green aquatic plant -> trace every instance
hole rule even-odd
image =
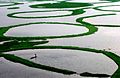
[[[106,27],[120,27],[120,25],[104,25],[100,24],[100,25],[91,24],[87,22],[84,21],[84,19],[97,17],[101,16],[99,17],[105,16],[116,15],[116,13],[113,13],[109,14],[105,14],[95,15],[82,17],[76,19],[76,22],[78,22],[84,25],[93,26]]]
[[[101,26],[110,27],[108,26],[113,27],[120,27],[119,25],[95,25],[84,21],[84,19],[96,17],[100,16],[104,16],[117,15],[114,13],[110,13],[112,14],[103,14],[97,15],[87,16],[76,19],[76,22],[78,22],[82,24],[82,25],[89,26],[89,27],[92,26]]]
[[[31,8],[74,8],[81,7],[92,6],[92,4],[88,3],[76,3],[78,2],[74,3],[76,2],[72,2],[60,1],[62,2],[52,3],[40,4],[30,5]]]
[[[16,50],[26,50],[26,49],[70,49],[70,50],[82,50],[83,51],[93,52],[93,53],[101,53],[112,59],[119,66],[120,63],[119,62],[118,59],[120,59],[120,57],[113,53],[110,52],[107,52],[108,51],[96,50],[96,49],[91,49],[91,48],[82,48],[82,47],[77,47],[77,46],[34,46],[34,45],[38,45],[39,43],[35,44],[32,43],[32,45],[28,45],[28,44],[31,44],[28,42],[26,43],[26,42],[22,42],[19,44],[18,43],[15,43],[16,44],[7,49],[2,49],[0,50],[1,51],[1,53],[7,52],[7,53],[12,51],[16,51]],[[12,38],[12,39],[17,39],[18,38],[18,39],[21,39],[20,37],[8,37],[8,36],[5,36],[3,34],[8,31],[10,28],[19,27],[19,26],[24,26],[24,25],[31,25],[31,24],[68,24],[68,25],[77,25],[77,26],[82,26],[82,25],[86,26],[89,29],[89,33],[87,33],[83,35],[89,35],[89,34],[92,34],[97,31],[97,28],[96,27],[95,28],[94,25],[83,21],[83,19],[85,19],[85,18],[97,17],[97,16],[115,15],[115,14],[101,14],[101,15],[87,16],[87,17],[83,17],[76,20],[77,22],[80,22],[81,24],[71,24],[71,23],[58,23],[58,22],[37,22],[36,23],[34,22],[34,23],[26,23],[26,24],[13,25],[14,26],[4,27],[3,28],[2,27],[0,28],[2,32],[1,32],[1,37],[4,37],[4,38]],[[65,69],[58,69],[58,68],[54,68],[54,67],[52,67],[53,69],[52,70],[50,66],[48,66],[46,67],[45,65],[42,65],[41,67],[40,64],[37,64],[27,60],[21,58],[16,56],[10,55],[8,54],[8,55],[4,55],[3,56],[1,55],[1,57],[3,57],[6,58],[8,60],[12,61],[12,62],[17,62],[17,63],[20,63],[26,65],[26,66],[35,67],[35,68],[43,69],[43,70],[48,70],[49,71],[65,74],[67,73],[68,74],[69,73],[70,74],[71,73],[71,74],[78,74],[77,72],[71,71],[70,70],[65,70]],[[112,78],[118,78],[120,75],[119,75],[119,67],[118,67],[118,70],[112,75]],[[52,39],[53,37],[41,37],[41,38]],[[16,58],[16,60],[11,59],[14,57],[14,58]],[[22,39],[25,39],[25,37],[22,37]],[[29,37],[26,37],[29,40],[30,39]],[[36,66],[39,65],[38,67]],[[54,71],[53,69],[55,69]],[[30,37],[33,38],[33,37]],[[81,25],[81,24],[83,24]],[[24,45],[26,45],[24,46]],[[21,61],[21,60],[23,60]],[[39,67],[40,66],[40,68]],[[65,72],[67,72],[65,73]],[[54,37],[55,38],[55,37]],[[67,38],[67,37],[66,37]],[[7,43],[8,44],[8,43]],[[45,67],[45,68],[44,67]],[[47,67],[48,67],[48,68]],[[47,68],[47,69],[46,68]]]
[[[51,39],[62,38],[66,38],[77,37],[89,35],[95,33],[97,30],[98,29],[94,26],[84,26],[80,24],[67,23],[53,22],[30,22],[32,23],[28,23],[22,24],[14,25],[6,27],[1,27],[0,29],[1,31],[0,36],[3,37],[11,39],[18,39],[16,40],[21,39],[22,40],[23,38],[23,40],[27,39],[31,40],[29,39]],[[30,37],[16,37],[8,36],[4,36],[4,32],[5,33],[11,28],[19,27],[24,26],[34,25],[35,24],[55,24],[68,25],[81,26],[85,27],[89,30],[87,32],[83,33],[75,34],[67,35],[53,36],[44,36]]]
[[[100,1],[104,1],[115,2],[119,2],[120,0],[102,0]]]
[[[119,6],[120,6],[120,5],[109,5],[105,6],[98,6],[93,8],[93,9],[101,11],[105,11],[116,12],[120,12],[119,8],[118,10],[113,10],[115,9],[111,10],[105,10],[100,8],[108,7]]]
[[[113,74],[111,78],[119,78],[120,76],[119,72],[120,74],[120,60],[119,62],[120,58],[120,57],[115,54],[112,52],[103,52],[101,53],[107,56],[108,57],[112,59],[110,60],[113,60],[118,66],[118,67],[117,71]],[[101,15],[96,15],[83,17],[77,19],[76,21],[79,22],[84,25],[89,26],[94,26],[94,24],[91,24],[87,22],[83,21],[84,19],[93,17],[102,16],[113,15],[117,15],[115,14],[99,14]],[[108,26],[110,26],[109,24]]]
[[[11,6],[22,4],[24,3],[20,3],[12,2],[7,2],[11,4],[0,5],[0,7]]]
[[[105,26],[103,25],[95,25],[84,21],[84,19],[96,17],[100,16],[104,16],[115,15],[115,13],[111,13],[113,14],[102,14],[98,15],[86,16],[80,18],[78,17],[76,21],[77,22],[81,24],[65,23],[67,22],[62,23],[58,22],[33,22],[21,24],[6,26],[8,27],[0,27],[0,42],[2,42],[2,44],[0,44],[0,57],[3,57],[8,60],[15,63],[19,63],[27,66],[35,68],[49,71],[63,74],[68,75],[75,74],[83,76],[96,77],[106,77],[110,76],[106,74],[101,74],[85,73],[81,73],[73,71],[66,69],[62,69],[55,67],[45,65],[41,64],[35,63],[31,61],[12,54],[8,54],[9,52],[14,51],[20,50],[37,49],[59,49],[74,50],[78,50],[79,52],[83,51],[95,53],[100,53],[108,57],[112,60],[118,65],[118,69],[117,70],[111,77],[112,78],[119,78],[120,76],[120,57],[117,55],[115,53],[103,50],[99,50],[90,48],[87,48],[75,46],[55,46],[51,45],[47,46],[42,46],[42,44],[45,44],[49,42],[47,39],[65,38],[69,38],[85,36],[93,34],[98,31],[98,28],[94,26]],[[56,10],[40,11],[33,11],[17,12],[8,14],[9,17],[16,18],[32,19],[35,18],[48,18],[61,17],[70,16],[79,15],[85,13],[84,9],[88,9],[87,5],[88,6],[92,6],[94,4],[86,3],[81,3],[71,2],[61,1],[56,3],[52,3],[38,4],[30,5],[31,8],[46,8],[51,9],[55,8],[60,9],[62,8],[62,10]],[[72,34],[56,36],[46,36],[28,37],[20,37],[6,36],[4,35],[8,30],[12,28],[26,26],[33,25],[35,24],[54,24],[67,25],[82,26],[87,28],[88,30],[87,32],[83,33],[76,34]],[[33,16],[29,17],[25,16],[17,16],[17,14],[36,13],[43,12],[41,13],[48,12],[53,12],[53,11],[57,12],[58,11],[69,11],[73,13],[69,14],[56,16],[55,15],[51,16],[44,16],[37,17]],[[84,7],[86,8],[79,9],[67,10],[63,10],[65,8],[79,8],[77,7],[82,8],[80,7]],[[99,7],[94,7],[96,8],[91,8],[94,9],[99,10]],[[6,6],[12,6],[16,4],[11,4],[13,5],[3,5]],[[111,26],[112,27],[116,25],[105,25],[107,26]],[[35,41],[35,42],[32,40],[42,40],[40,41]],[[10,9],[12,8],[7,8]],[[1,5],[0,7],[2,7]],[[13,7],[12,9],[14,9]],[[116,27],[118,27],[117,25]]]
[[[120,25],[105,25],[99,24],[101,25],[96,25],[94,26],[105,27],[120,27]]]
[[[95,53],[100,53],[108,57],[112,60],[119,66],[120,65],[120,57],[117,55],[111,52],[103,50],[99,50],[88,48],[79,47],[75,46],[33,46],[29,47],[17,47],[7,50],[1,51],[1,52],[5,53],[3,52],[8,52],[6,53],[13,51],[20,50],[35,49],[60,49],[75,50],[79,50],[81,51],[79,52],[84,51]],[[20,58],[16,56],[10,55],[9,57],[9,54],[5,57],[4,53],[3,55],[3,57],[2,55],[2,53],[0,56],[2,57],[6,58],[6,59],[11,61],[14,62],[20,63],[28,66],[37,68],[35,64],[30,61],[25,60],[25,59]],[[118,67],[117,71],[112,75],[112,78],[119,78],[120,77],[119,70],[120,72],[120,68]],[[64,74],[64,71],[62,71],[64,69],[62,69],[61,68],[61,72],[57,72],[60,73]],[[56,72],[57,70],[50,69],[49,71],[51,71]],[[45,67],[39,69],[47,70],[50,68],[46,69],[42,69]],[[78,72],[76,73],[73,71],[71,71],[75,73],[73,74],[78,74]],[[17,59],[12,59],[15,58]],[[66,69],[65,71],[67,72]],[[69,70],[68,71],[69,73]]]
[[[16,40],[9,40],[11,41],[7,41],[2,44],[0,44],[0,50],[1,52],[5,50],[8,51],[6,50],[10,50],[18,48],[22,48],[33,47],[35,45],[45,44],[49,42],[50,41],[45,40],[33,42],[34,41],[30,42],[32,41],[22,41],[18,40],[20,41]]]
[[[0,57],[3,57],[8,60],[12,62],[18,63],[31,67],[45,70],[54,72],[59,73],[61,73],[67,75],[76,74],[76,72],[64,69],[61,69],[53,67],[40,64],[35,63],[31,61],[21,58],[12,54],[0,54]]]
[[[38,13],[51,12],[63,11],[67,11],[65,10],[53,10],[39,11],[29,11],[19,12],[11,13],[7,15],[8,17],[17,18],[29,19],[42,18],[52,18],[59,17],[72,16],[82,14],[85,12],[83,9],[78,9],[74,10],[66,10],[69,12],[73,12],[70,14],[60,15],[46,16],[17,16],[17,14],[25,14],[34,13]]]
[[[53,0],[25,0],[29,2],[40,1],[40,2],[43,1],[55,1]]]
[[[110,77],[110,75],[104,74],[98,74],[97,72],[97,74],[86,72],[84,72],[80,74],[80,76],[87,77]]]
[[[8,7],[10,8],[6,8],[9,9],[19,9],[19,7]]]

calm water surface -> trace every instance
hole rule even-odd
[[[87,50],[86,48],[100,50],[107,52],[116,54],[116,56],[120,56],[119,48],[120,44],[120,33],[119,35],[120,30],[119,25],[120,27],[120,13],[119,15],[120,2],[116,0],[115,2],[108,0],[101,1],[97,0],[52,0],[46,1],[48,0],[39,1],[25,0],[21,1],[17,0],[11,0],[1,1],[0,2],[0,39],[0,46],[3,48],[0,48],[1,53],[0,56],[0,78],[120,78],[114,75],[116,70],[118,70],[119,65],[116,64],[113,55],[111,55],[111,58],[103,53],[96,53],[96,51]],[[8,56],[9,59],[5,58],[5,54],[13,54],[18,57],[23,58],[22,61],[25,62],[24,58],[25,59],[32,62],[46,66],[55,67],[55,68],[64,69],[76,72],[77,74],[66,75],[59,72],[55,72],[53,69],[48,71],[44,69],[37,68],[33,65],[32,67],[26,64],[22,64],[17,58],[16,61],[11,60],[12,58]],[[112,77],[86,77],[78,75],[85,72],[96,74],[107,74]],[[80,47],[85,48],[84,50],[76,49],[71,48],[73,47]],[[38,46],[42,46],[46,48],[41,48],[35,49],[35,47],[40,47]],[[34,56],[36,53],[37,57],[33,59],[29,59]],[[48,41],[45,43],[38,43],[42,41]],[[69,49],[64,48],[67,46]],[[54,46],[53,48],[49,47]],[[57,49],[55,46],[58,46]],[[119,59],[118,57],[115,58]],[[15,60],[14,56],[13,57]]]

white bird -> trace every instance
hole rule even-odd
[[[34,56],[29,59],[32,59],[37,58],[37,55],[35,53]]]

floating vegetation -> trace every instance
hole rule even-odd
[[[119,0],[102,0],[100,1],[104,1],[115,2],[119,2]]]
[[[60,38],[64,38],[77,37],[88,35],[95,33],[97,30],[97,28],[93,26],[88,26],[84,25],[84,26],[80,24],[67,23],[53,22],[35,22],[31,23],[33,22],[29,23],[21,24],[5,27],[2,27],[0,28],[1,30],[0,36],[4,36],[5,31],[6,32],[11,28],[23,26],[27,26],[35,24],[61,24],[62,25],[63,24],[68,25],[81,26],[86,27],[89,31],[84,33],[76,34],[67,35],[57,36],[46,36],[32,37],[15,37],[7,36],[7,38],[12,39],[29,39],[27,40],[32,39],[51,39]]]
[[[17,47],[13,47],[13,48],[6,50],[5,49],[0,52],[10,52],[10,51],[16,51],[16,50],[27,50],[27,49],[68,49],[68,50],[81,50],[81,51],[88,51],[88,52],[93,52],[93,53],[101,53],[101,54],[104,54],[106,56],[110,58],[119,66],[120,65],[120,57],[113,53],[112,52],[104,51],[104,50],[96,50],[96,49],[91,49],[91,48],[83,48],[83,47],[77,47],[77,46],[30,46],[28,47],[28,46],[17,46]],[[18,62],[18,63],[21,63],[25,65],[29,66],[29,63],[31,63],[31,61],[28,61],[24,59],[21,59],[18,57],[19,60],[17,60],[17,57],[13,57],[13,58],[16,58],[15,60],[11,59],[12,57],[11,56],[13,56],[13,55],[10,55],[11,58],[9,58],[9,54],[7,55],[8,57],[7,60],[13,61],[13,62]],[[112,78],[118,78],[120,76],[119,72],[120,68],[118,68],[118,70],[112,75]],[[32,63],[32,66],[30,65],[30,67],[35,67],[36,68],[36,65],[34,63]],[[57,73],[61,73],[64,74],[64,71],[62,71]],[[72,74],[78,74],[78,72],[75,73],[75,72],[73,73],[73,71],[72,71]],[[6,58],[5,56],[7,56],[3,54],[3,56],[1,56]],[[24,63],[23,62],[25,62],[25,61],[28,62],[28,64]],[[48,70],[43,67],[43,68],[40,69]],[[53,71],[53,69],[50,70],[49,71]],[[55,73],[57,70],[54,70]],[[20,62],[19,60],[21,60]],[[23,62],[21,62],[23,60]],[[61,70],[63,70],[62,68]],[[56,69],[58,69],[56,68]],[[69,72],[69,70],[68,71]],[[24,44],[23,44],[24,45]],[[2,54],[1,55],[2,55]],[[49,69],[49,68],[48,68]],[[66,71],[66,70],[65,70]],[[70,71],[71,72],[71,71]],[[67,72],[66,73],[67,73]]]
[[[110,9],[106,10],[100,8],[111,7],[117,6],[115,7],[119,6],[120,6],[120,5],[108,5],[106,6],[102,6],[94,7],[95,10],[105,11],[116,12],[120,12],[120,10],[116,10],[112,9],[114,10],[108,10]]]
[[[92,6],[92,4],[88,3],[80,3],[70,2],[62,1],[58,3],[52,3],[40,4],[30,5],[31,8],[74,8],[81,7]]]
[[[37,68],[50,71],[64,74],[68,75],[75,74],[76,74],[76,72],[68,70],[62,69],[57,68],[44,65],[35,63],[31,61],[21,58],[12,54],[1,54],[0,57],[3,57],[8,60],[16,63],[20,63],[25,65],[31,67]]]
[[[80,75],[84,77],[110,77],[110,75],[104,74],[95,74],[87,72],[82,73]]]
[[[19,9],[19,7],[9,7],[11,8],[6,8],[9,9]]]
[[[10,2],[9,4],[9,1],[7,5],[7,3],[3,3],[5,4],[3,5],[4,4],[0,5],[0,7],[11,6],[22,4],[24,3],[19,3],[11,2],[13,3]]]
[[[62,11],[60,12],[64,11],[63,12],[65,11],[66,13],[66,10],[54,10],[42,11],[32,11],[20,12],[12,13],[7,15],[7,16],[15,18],[20,18],[29,19],[42,18],[50,18],[61,17],[72,16],[82,14],[85,12],[83,9],[78,9],[74,10],[67,10],[69,12],[73,12],[70,14],[61,15],[47,16],[16,16],[19,14],[27,14],[34,13],[38,13],[43,12],[41,13],[50,12],[55,12],[59,11],[57,12]]]
[[[98,25],[92,24],[88,22],[85,22],[84,19],[96,17],[108,16],[112,15],[116,15],[116,12],[120,12],[119,10],[104,10],[100,8],[109,7],[118,6],[120,5],[114,5],[100,6],[94,7],[94,3],[84,3],[78,2],[60,1],[55,1],[55,3],[49,3],[31,4],[27,6],[32,8],[29,9],[49,9],[47,10],[40,10],[36,11],[36,10],[29,11],[29,10],[18,12],[19,11],[8,13],[7,16],[14,19],[18,18],[22,18],[22,20],[35,19],[48,18],[67,17],[73,16],[77,16],[75,20],[71,19],[72,20],[77,22],[75,23],[68,23],[68,21],[62,22],[48,22],[50,21],[45,22],[40,22],[42,21],[36,22],[38,21],[30,22],[26,22],[26,23],[10,25],[5,27],[0,27],[0,57],[2,57],[9,61],[14,62],[12,63],[17,63],[30,67],[44,70],[53,72],[60,73],[66,75],[71,75],[75,74],[79,76],[88,77],[104,77],[119,78],[120,76],[120,59],[119,55],[118,55],[113,52],[108,51],[104,49],[103,50],[91,48],[76,46],[74,46],[70,45],[66,46],[48,45],[46,44],[52,41],[49,39],[69,38],[73,39],[72,38],[76,37],[80,38],[80,37],[89,35],[94,34],[99,30],[97,27],[97,26],[110,27],[120,27],[120,25]],[[13,52],[11,51],[24,50],[28,50],[33,49],[56,49],[71,50],[75,51],[76,50],[80,52],[82,51],[94,53],[99,54],[97,53],[102,54],[114,61],[118,68],[114,73],[114,74],[109,75],[107,74],[92,73],[85,71],[87,72],[80,73],[74,70],[67,69],[63,68],[53,67],[55,66],[46,65],[34,62],[21,57],[17,56],[13,54],[8,54],[11,53]],[[16,36],[18,37],[12,36],[8,36],[4,34],[13,28],[26,26],[35,25],[43,25],[47,24],[54,25],[58,24],[61,25],[65,25],[71,27],[71,25],[79,27],[84,27],[89,30],[88,31],[83,33],[73,34],[62,35],[48,36],[38,36],[32,37],[34,36],[27,37],[29,36],[24,37]],[[71,13],[57,15],[53,15],[41,16],[43,15],[37,16],[24,16],[25,13],[26,14],[41,13],[49,12],[47,13],[56,12],[63,12],[69,12]],[[110,11],[115,13],[105,13],[90,15],[83,15],[87,12],[86,9],[89,10],[89,9],[103,11]],[[13,6],[15,5],[22,4],[20,3],[12,3],[8,4],[0,5],[0,7],[11,6],[13,7],[8,7],[7,10],[14,9],[19,9],[20,7]],[[112,2],[116,2],[119,0],[105,0],[108,1]],[[49,0],[39,0],[39,3],[40,1],[44,2]],[[99,2],[99,4],[106,3],[104,2]],[[32,58],[37,58],[37,57],[36,53],[35,56]],[[23,16],[18,16],[22,14],[23,14]],[[35,40],[41,40],[39,41],[33,41]],[[108,50],[111,50],[109,47]],[[72,10],[70,9],[71,7],[72,9]],[[92,7],[87,7],[90,6]],[[51,21],[53,20],[49,20]],[[53,10],[54,9],[56,10]],[[43,45],[44,44],[46,45]]]

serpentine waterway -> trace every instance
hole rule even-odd
[[[119,0],[62,0],[8,0],[0,0],[0,57],[0,78],[120,78],[120,48],[119,50],[120,42],[120,18],[119,12],[120,4]]]

